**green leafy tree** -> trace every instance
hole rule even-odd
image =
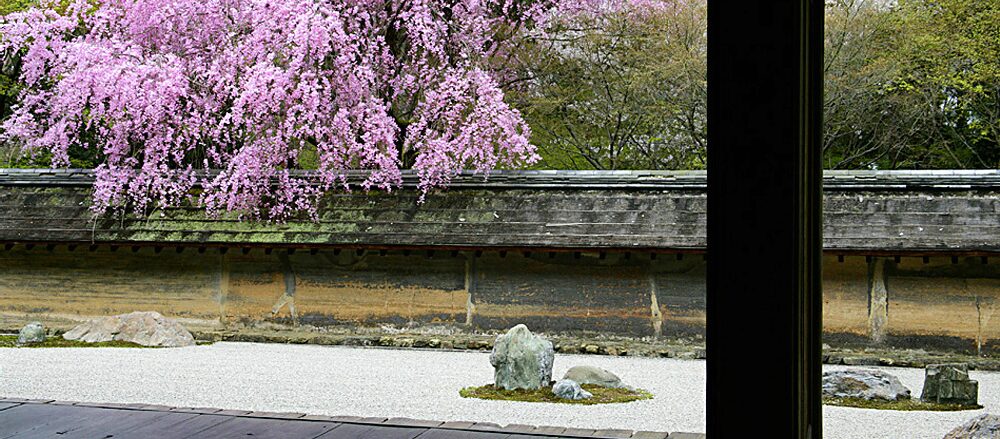
[[[825,62],[825,167],[835,169],[997,168],[1000,164],[1000,74],[1000,2],[967,0],[832,0],[827,3]],[[697,169],[705,167],[705,83],[706,67],[704,1],[677,3],[675,7],[638,15],[629,12],[599,20],[568,20],[561,31],[523,44],[517,58],[522,74],[508,85],[516,91],[509,96],[526,116],[543,159],[539,167],[581,169]]]
[[[520,74],[511,84],[509,97],[522,112],[532,128],[532,141],[538,146],[542,160],[537,167],[571,169],[699,169],[705,167],[706,45],[705,4],[695,1],[679,6],[672,5],[641,11],[626,9],[599,17],[584,15],[566,19],[556,31],[524,43],[516,60],[521,63]]]
[[[998,102],[1000,91],[1000,2],[965,0],[904,0],[896,4],[859,0],[841,0],[828,3],[826,25],[825,159],[827,168],[919,169],[924,168],[994,168],[1000,165]]]

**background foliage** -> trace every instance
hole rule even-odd
[[[827,3],[824,165],[832,169],[872,169],[997,168],[1000,164],[1000,2],[975,0],[834,0]],[[522,39],[513,51],[495,61],[508,63],[515,74],[502,84],[508,101],[520,110],[532,129],[532,139],[543,159],[534,167],[565,169],[699,169],[705,167],[705,69],[705,0],[693,0],[641,14],[619,13],[599,17],[584,15],[567,17],[552,34]],[[0,64],[0,117],[8,115],[18,92],[19,56],[6,53]],[[4,166],[49,166],[50,156],[25,157],[16,145],[3,145],[0,156]],[[80,149],[69,154],[73,166],[94,167],[100,160],[93,153]],[[0,15],[27,8],[34,0],[0,0]],[[302,162],[308,168],[311,154],[305,150]]]
[[[998,168],[1000,159],[1000,1],[955,0],[901,0],[895,3],[878,0],[836,0],[827,3],[825,62],[825,167],[832,169]],[[539,167],[581,169],[699,169],[705,166],[706,41],[705,0],[695,0],[639,17],[613,16],[601,21],[572,21],[551,38],[524,46],[527,61],[522,68],[524,85],[510,92],[509,98],[524,112],[542,157]]]

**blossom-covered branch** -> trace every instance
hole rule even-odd
[[[26,12],[10,14],[0,20],[0,53],[20,53],[23,59],[22,80],[26,87],[12,116],[3,123],[3,136],[20,142],[30,151],[51,153],[54,166],[68,166],[70,148],[96,148],[102,158],[94,188],[94,213],[123,209],[141,213],[186,201],[194,184],[203,185],[198,200],[211,213],[234,211],[246,217],[283,220],[302,212],[315,212],[316,198],[326,191],[346,184],[343,172],[351,168],[372,171],[363,186],[389,189],[400,184],[402,167],[413,166],[423,189],[446,185],[459,170],[522,166],[538,159],[521,115],[506,103],[488,59],[502,48],[515,29],[538,29],[557,5],[548,0],[127,0],[76,0],[66,8],[53,1]],[[307,181],[288,171],[300,167],[305,153],[315,154],[315,181]],[[199,182],[198,169],[219,169],[218,174]]]

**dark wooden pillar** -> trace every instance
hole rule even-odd
[[[718,439],[748,437],[821,438],[820,382],[821,378],[821,153],[823,0],[713,0],[709,2],[708,105],[709,150],[708,169],[708,387],[707,391],[708,437]]]

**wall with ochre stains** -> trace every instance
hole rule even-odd
[[[705,262],[702,255],[579,252],[341,251],[232,250],[228,252],[124,247],[36,247],[19,246],[0,253],[0,329],[12,330],[33,319],[62,330],[92,317],[151,309],[179,319],[194,330],[223,331],[249,324],[271,323],[276,328],[298,325],[321,327],[414,327],[443,325],[472,330],[495,330],[526,322],[533,330],[553,333],[608,334],[638,337],[699,338],[705,332]],[[995,316],[1000,292],[1000,260],[979,258],[826,256],[824,262],[824,340],[832,345],[885,345],[988,353],[1000,351],[1000,316]]]

